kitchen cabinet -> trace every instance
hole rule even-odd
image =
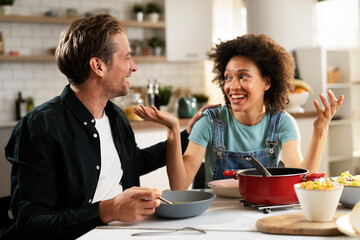
[[[24,16],[11,15],[7,16],[0,16],[0,23],[26,23],[49,24],[63,24],[67,25],[74,21],[74,18],[60,17],[34,16]],[[50,55],[21,55],[17,56],[7,55],[0,55],[0,62],[54,62],[55,60],[54,56],[49,54]],[[134,27],[137,28],[152,29],[156,29],[165,30],[165,21],[155,22],[148,22],[150,21],[139,22],[132,20],[121,20],[125,27],[130,28]],[[147,63],[166,62],[166,56],[134,56],[133,58],[135,62],[142,63]]]
[[[305,111],[314,110],[313,100],[317,98],[319,102],[319,93],[325,94],[328,89],[332,90],[336,96],[345,95],[344,103],[338,110],[330,124],[326,145],[323,155],[323,160],[328,164],[330,176],[335,176],[344,171],[350,171],[350,173],[355,174],[356,168],[356,160],[359,154],[360,107],[355,103],[359,101],[360,89],[360,71],[357,66],[360,64],[360,49],[326,50],[321,47],[315,47],[313,48],[302,48],[296,50],[296,55],[299,73],[301,78],[312,86],[314,91],[307,102],[304,106]],[[327,68],[330,66],[340,68],[341,74],[337,83],[327,83]]]
[[[242,5],[241,1],[233,0],[195,0],[197,1],[187,0],[178,1],[170,0],[165,0],[166,42],[167,61],[202,61],[206,59],[206,53],[211,49],[212,45],[220,40],[226,40],[234,38],[242,34],[241,21],[241,9]]]
[[[166,45],[167,59],[170,61],[200,61],[205,59],[205,52],[209,50],[212,44],[212,6],[211,1],[207,0],[183,0],[181,1],[165,0],[166,38]]]

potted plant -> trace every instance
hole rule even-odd
[[[146,6],[146,11],[147,19],[151,22],[158,22],[160,17],[161,9],[159,5],[155,3],[148,3]]]
[[[143,21],[144,11],[144,7],[142,5],[138,4],[134,4],[133,9],[133,13],[136,21],[137,20],[138,22],[142,22]]]
[[[0,15],[10,15],[12,6],[14,2],[14,0],[0,0]]]
[[[148,44],[153,50],[155,56],[160,56],[161,54],[162,47],[164,46],[165,42],[161,38],[157,37],[153,37],[148,40]]]
[[[206,95],[202,93],[196,93],[192,95],[194,96],[192,97],[196,98],[198,105],[198,109],[201,109],[201,107],[205,106],[208,102],[209,97]]]
[[[170,98],[172,94],[172,86],[166,85],[162,86],[162,85],[159,86],[160,104],[160,109],[164,111],[167,111],[167,106],[169,102]]]

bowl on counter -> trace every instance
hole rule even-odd
[[[338,183],[334,183],[334,188],[330,189],[311,189],[301,188],[301,183],[296,183],[294,187],[296,194],[300,203],[301,208],[307,221],[320,222],[330,222],[333,218],[337,209],[339,202],[344,186]]]
[[[360,201],[360,175],[352,175],[347,171],[342,173],[341,174],[341,175],[334,177],[330,177],[331,181],[337,182],[344,185],[344,189],[342,194],[340,200],[341,205],[346,208],[353,208],[356,203]]]
[[[360,187],[358,186],[348,186],[344,185],[344,187],[340,200],[341,205],[346,208],[353,208],[356,203],[360,201]]]
[[[308,99],[310,95],[311,94],[307,91],[305,91],[301,93],[295,93],[289,94],[289,104],[287,105],[285,110],[288,112],[293,113],[304,113],[304,108],[303,110],[302,105],[304,105]]]
[[[240,192],[239,191],[238,180],[232,179],[222,179],[220,180],[215,180],[208,183],[208,186],[212,189],[215,194],[223,197],[234,198],[241,198]]]
[[[169,218],[187,218],[196,216],[201,214],[206,211],[215,197],[213,193],[201,191],[164,191],[162,195],[163,198],[173,203],[174,204],[169,204],[162,202],[155,210],[155,215],[162,217]]]

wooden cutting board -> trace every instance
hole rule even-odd
[[[322,236],[340,235],[342,234],[337,228],[336,224],[336,220],[346,213],[335,213],[334,219],[330,222],[311,222],[306,220],[303,213],[292,213],[290,214],[271,216],[260,219],[256,222],[256,226],[259,231],[266,233],[278,234],[293,235],[299,235]]]

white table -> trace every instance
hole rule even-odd
[[[273,239],[280,240],[285,239],[296,240],[309,239],[313,240],[328,239],[353,239],[344,235],[332,237],[298,236],[288,235],[279,235],[267,234],[257,231],[255,224],[257,220],[264,217],[282,214],[301,212],[300,207],[272,210],[269,214],[265,214],[256,208],[246,207],[236,199],[224,198],[217,196],[212,203],[207,211],[200,215],[195,217],[184,219],[168,219],[151,216],[147,219],[141,222],[135,223],[131,223],[113,222],[105,226],[102,226],[92,230],[78,239],[81,240],[100,240],[115,239],[145,239],[149,240],[156,239],[170,239],[174,240],[197,239],[214,239],[218,240],[243,239]],[[184,227],[193,227],[199,229],[205,230],[207,234],[200,234],[196,232],[178,232],[170,235],[138,236],[130,236],[134,233],[145,232],[160,232],[183,228]],[[342,208],[340,204],[337,211],[347,213],[351,210]]]

